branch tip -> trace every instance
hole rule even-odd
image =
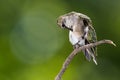
[[[108,43],[111,44],[116,47],[116,45],[113,41],[109,40],[104,40]]]
[[[113,42],[111,42],[112,45],[116,47],[116,44]]]

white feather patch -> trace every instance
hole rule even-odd
[[[87,26],[84,30],[86,32],[85,37],[86,38],[87,38],[89,29],[88,28]]]
[[[88,26],[83,30],[86,32],[90,31],[89,30]]]

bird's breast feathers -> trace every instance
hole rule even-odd
[[[82,39],[82,34],[81,34],[78,32],[74,32],[70,31],[69,34],[69,41],[70,41],[72,45],[74,45],[79,42],[80,45],[84,45],[84,39]]]

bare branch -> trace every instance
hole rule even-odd
[[[55,78],[55,80],[61,80],[61,78],[63,74],[67,68],[71,61],[77,53],[81,51],[82,49],[89,48],[103,44],[108,43],[106,44],[111,44],[115,46],[117,46],[112,42],[114,41],[108,40],[102,40],[100,41],[99,41],[95,43],[91,43],[78,48],[73,50],[69,56],[68,56],[63,64],[63,65],[60,71]]]

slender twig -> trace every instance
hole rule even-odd
[[[89,48],[100,45],[101,44],[106,44],[104,43],[115,45],[113,46],[117,46],[112,42],[114,41],[108,40],[103,40],[93,43],[91,43],[87,45],[85,45],[76,49],[74,49],[71,53],[66,59],[63,64],[62,68],[61,69],[55,78],[55,80],[61,80],[61,78],[63,74],[67,68],[71,61],[77,53],[84,49]]]

